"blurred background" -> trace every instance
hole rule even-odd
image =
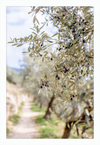
[[[22,108],[25,104],[25,102],[31,101],[32,102],[31,106],[31,110],[38,112],[43,112],[42,116],[39,116],[37,119],[38,123],[41,123],[42,121],[46,122],[43,119],[43,115],[44,117],[49,102],[52,96],[52,93],[51,93],[46,90],[39,90],[39,81],[42,76],[43,78],[43,74],[42,72],[44,69],[45,73],[49,72],[50,68],[50,64],[47,65],[47,62],[42,62],[42,60],[43,59],[38,59],[38,58],[34,60],[28,56],[30,55],[22,53],[23,51],[27,51],[28,45],[29,44],[24,44],[23,46],[19,47],[13,46],[13,47],[8,43],[7,44],[6,65],[6,75],[7,81],[6,85],[7,87],[6,94],[7,92],[6,105],[6,118],[7,138],[9,138],[8,136],[10,132],[12,132],[13,127],[17,125],[20,118],[20,115]],[[33,20],[32,15],[28,15],[29,10],[30,12],[30,7],[7,7],[6,10],[7,18],[6,16],[7,24],[7,42],[8,42],[12,39],[9,38],[17,38],[24,37],[30,35],[33,22]],[[49,122],[46,128],[47,129],[42,129],[43,134],[42,138],[59,138],[59,133],[57,137],[56,133],[56,129],[55,128],[55,133],[52,132],[53,128],[50,131],[50,125],[55,125],[56,122]],[[46,26],[44,29],[46,32],[52,35],[56,29],[51,25],[49,25],[49,30]],[[42,16],[38,14],[38,19],[39,17],[40,23],[44,18],[44,16]],[[64,123],[62,123],[59,127],[63,126],[64,128]],[[63,130],[60,133],[60,137],[61,137]],[[12,137],[13,138],[14,138],[13,134],[15,134],[13,132]],[[57,123],[59,122],[57,118]],[[54,113],[53,116],[55,118]],[[42,63],[42,65],[41,66],[41,61]],[[48,128],[49,125],[49,130]]]

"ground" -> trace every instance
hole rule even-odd
[[[38,112],[34,112],[30,110],[31,106],[31,102],[30,101],[26,101],[28,102],[25,102],[23,107],[22,110],[22,111],[19,122],[18,123],[16,126],[15,125],[12,131],[11,131],[7,137],[7,139],[32,139],[37,138],[39,137],[38,128],[38,127],[33,120],[36,119],[34,118],[40,114]]]

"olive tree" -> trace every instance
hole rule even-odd
[[[50,103],[52,99],[52,94],[49,90],[49,93],[47,89],[43,90],[44,89],[39,90],[38,87],[42,88],[42,86],[40,86],[40,79],[42,79],[44,75],[44,71],[46,75],[47,74],[48,74],[50,70],[50,67],[52,62],[48,63],[44,62],[43,61],[41,65],[41,61],[42,57],[40,59],[36,58],[33,62],[31,57],[31,59],[29,59],[29,57],[25,55],[24,58],[24,64],[21,66],[25,69],[22,69],[21,75],[23,76],[23,80],[22,85],[28,93],[34,94],[33,95],[33,102],[34,100],[36,104],[37,103],[40,107],[41,108],[43,107],[44,108],[51,108],[52,104]],[[51,112],[47,109],[46,114],[45,113],[44,118],[49,119],[51,116]],[[45,86],[45,88],[48,88],[49,86],[50,85],[44,84]],[[48,107],[47,106],[48,103]]]
[[[44,7],[43,6],[37,7],[33,6],[29,14],[33,13],[33,20],[34,26],[32,29],[32,33],[28,37],[11,39],[11,43],[13,43],[18,47],[26,43],[29,43],[28,52],[30,57],[36,58],[37,57],[42,57],[42,61],[47,61],[47,62],[51,61],[54,62],[48,75],[44,73],[44,79],[40,79],[40,89],[45,89],[45,84],[49,86],[48,91],[52,92],[54,97],[54,102],[53,110],[57,116],[61,119],[65,121],[65,129],[62,138],[68,138],[73,125],[76,125],[76,129],[78,134],[78,126],[81,122],[84,126],[81,135],[83,139],[83,135],[86,129],[93,127],[93,123],[94,119],[93,120],[94,101],[93,96],[94,92],[93,88],[94,88],[93,82],[94,62],[93,63],[94,57],[94,51],[93,47],[94,35],[94,18],[93,7],[73,6],[63,6],[59,7],[55,6],[54,7],[50,6]],[[44,31],[42,31],[44,27],[51,22],[54,28],[55,26],[58,31],[51,36]],[[37,17],[37,13],[41,13],[46,17],[44,22],[42,22],[42,27]],[[52,47],[52,51],[48,51],[50,46]]]

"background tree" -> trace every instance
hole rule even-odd
[[[29,57],[25,56],[24,57],[24,62],[23,66],[24,70],[23,68],[21,75],[23,76],[23,80],[22,85],[28,93],[34,94],[34,99],[33,99],[36,103],[37,104],[41,107],[46,108],[47,106],[47,110],[45,115],[44,118],[49,119],[51,117],[51,113],[50,108],[52,107],[52,103],[51,102],[53,101],[54,97],[52,97],[52,93],[50,91],[49,93],[47,89],[42,89],[44,86],[44,88],[48,88],[49,87],[48,82],[48,80],[45,81],[45,83],[42,79],[42,77],[44,77],[44,74],[43,73],[47,74],[50,70],[51,61],[47,64],[46,62],[42,62],[42,57],[41,58],[41,59],[36,58],[33,62],[31,58],[30,60]],[[42,81],[42,82],[42,85],[40,85],[40,83],[41,81]],[[40,91],[38,88],[39,86],[41,89]],[[45,78],[46,76],[45,74]],[[40,79],[42,80],[40,81]],[[42,63],[42,66],[41,64]]]
[[[6,69],[6,73],[7,81],[9,81],[9,82],[14,84],[19,85],[21,86],[22,78],[21,74],[12,69],[7,66]]]

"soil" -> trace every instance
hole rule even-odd
[[[13,127],[12,131],[8,134],[7,139],[30,139],[39,138],[38,128],[37,124],[35,124],[34,120],[36,116],[40,115],[38,114],[40,113],[31,111],[31,103],[29,100],[28,102],[24,102],[24,105],[22,109],[22,113],[21,113],[19,121],[17,125]]]

